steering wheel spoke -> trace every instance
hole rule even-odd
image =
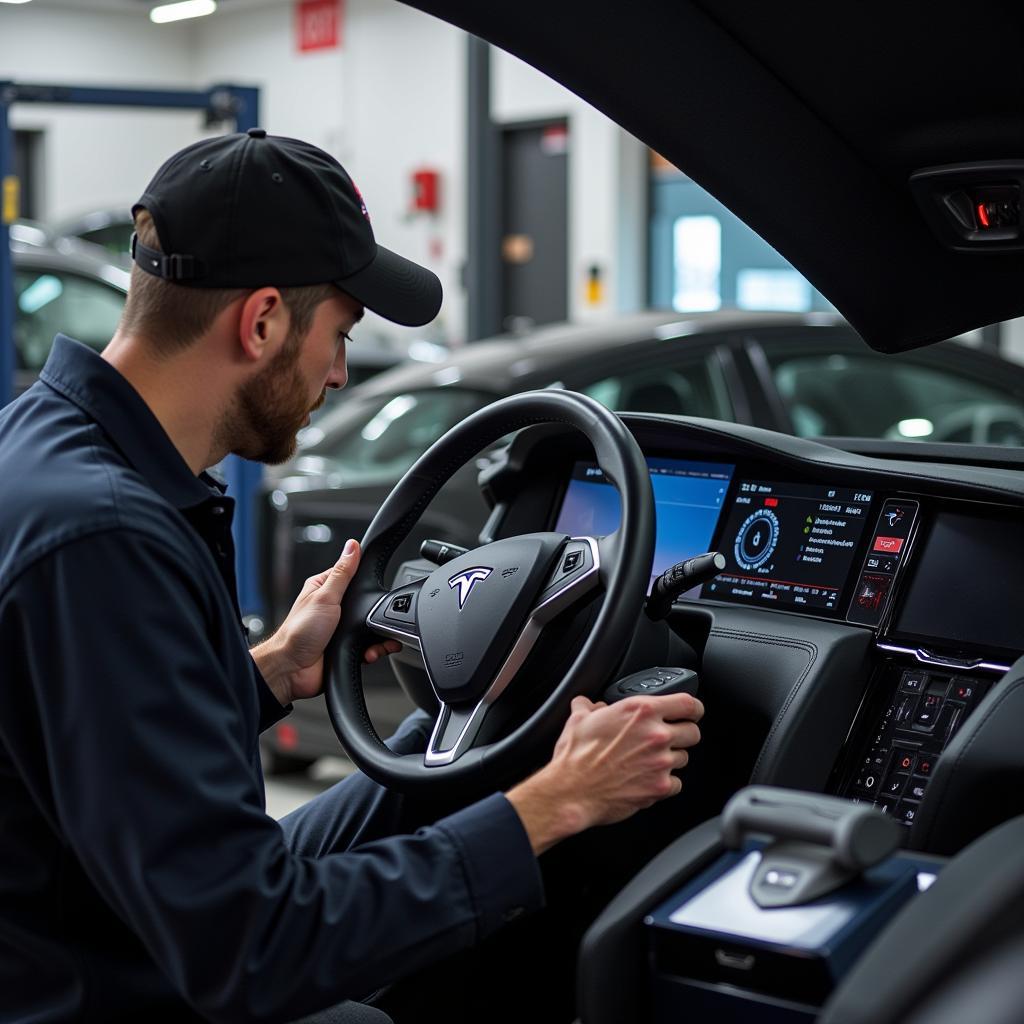
[[[424,580],[420,579],[391,591],[382,594],[374,604],[366,619],[367,627],[383,637],[396,640],[419,651],[421,650],[421,639],[417,616],[417,606]]]
[[[571,537],[563,550],[528,620],[543,625],[601,585],[601,570],[602,564],[601,545],[604,539],[587,536]]]

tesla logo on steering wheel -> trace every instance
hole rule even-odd
[[[449,579],[449,587],[453,589],[458,588],[459,611],[461,611],[469,595],[475,584],[487,578],[492,572],[492,568],[476,567],[467,570]]]

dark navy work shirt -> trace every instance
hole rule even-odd
[[[539,875],[520,821],[504,796],[493,796],[416,833],[365,844],[347,853],[305,859],[289,851],[279,825],[265,813],[258,733],[284,714],[248,653],[234,594],[230,529],[233,504],[207,476],[195,477],[141,397],[114,368],[86,347],[60,335],[38,383],[0,412],[0,980],[0,1021],[288,1020],[379,986],[426,949],[435,957],[466,947],[498,927],[510,906],[537,907],[542,899]]]

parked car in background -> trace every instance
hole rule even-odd
[[[15,331],[16,359],[15,394],[19,394],[33,382],[47,359],[56,332],[64,331],[100,351],[116,331],[130,281],[130,272],[95,242],[61,236],[42,224],[24,221],[11,226],[11,242],[15,273]],[[426,339],[396,339],[367,330],[360,330],[359,340],[348,348],[349,383],[353,387],[408,359],[432,364],[447,358],[447,348]],[[332,392],[317,416],[328,414],[338,401]]]
[[[14,335],[16,353],[15,393],[19,394],[32,384],[47,359],[55,334],[62,330],[99,351],[104,347],[115,331],[123,308],[130,276],[125,269],[104,258],[101,249],[69,239],[54,239],[42,229],[33,225],[18,224],[12,227],[11,247],[14,267],[15,320]]]
[[[58,221],[50,229],[54,236],[73,237],[103,248],[110,259],[127,267],[131,266],[130,251],[130,242],[134,227],[129,205],[91,211]]]
[[[639,314],[596,325],[546,327],[516,338],[498,338],[468,346],[437,365],[404,365],[338,397],[337,408],[300,434],[300,451],[289,463],[268,471],[260,515],[263,586],[268,603],[267,631],[282,620],[306,578],[330,566],[347,537],[359,537],[397,481],[425,449],[459,421],[499,397],[551,386],[581,391],[617,411],[680,414],[756,425],[806,437],[857,437],[1020,446],[1024,441],[1024,367],[952,340],[896,356],[873,353],[839,315],[723,312],[687,316],[664,312]],[[489,513],[476,479],[490,458],[483,452],[476,462],[463,467],[439,493],[396,554],[390,570],[418,555],[420,543],[427,537],[474,548]],[[320,701],[299,703],[289,719],[265,737],[268,768],[297,771],[339,748]],[[411,707],[386,663],[365,669],[367,703],[384,736]]]

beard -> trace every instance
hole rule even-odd
[[[311,406],[308,399],[309,387],[298,366],[304,337],[290,330],[280,351],[273,357],[268,365],[240,388],[232,407],[225,415],[218,432],[222,439],[222,448],[244,458],[275,466],[287,461],[295,454],[297,447],[296,435],[304,424],[307,415],[322,406],[326,398],[326,388]]]

